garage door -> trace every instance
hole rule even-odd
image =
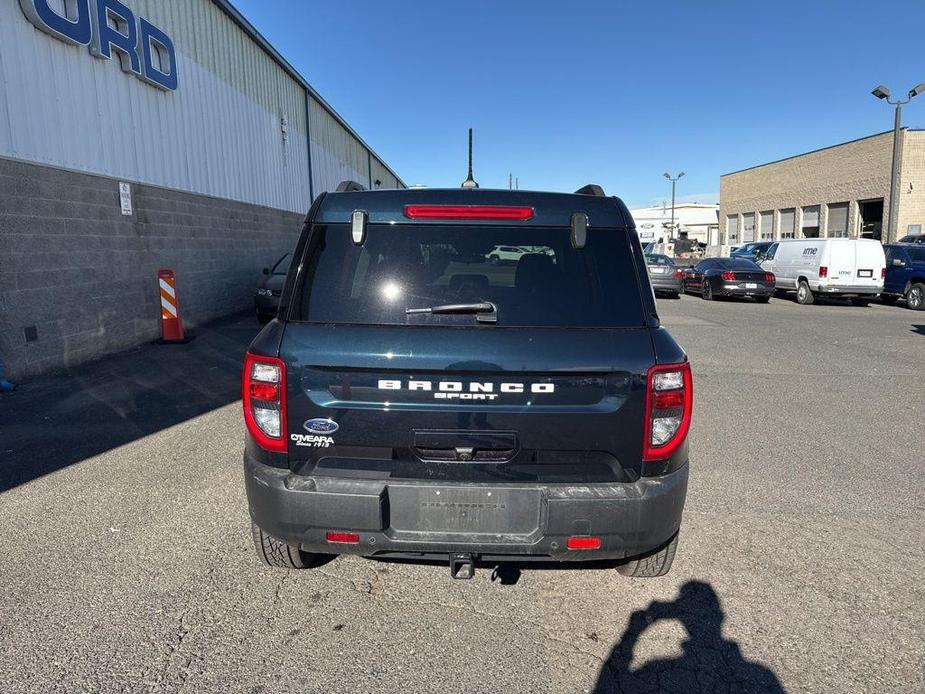
[[[780,210],[779,227],[780,239],[794,238],[795,224],[795,209],[791,209]]]
[[[738,243],[738,215],[728,215],[726,221],[726,243],[730,245],[734,245]]]
[[[760,227],[759,231],[761,240],[773,240],[774,237],[773,232],[773,218],[774,216],[772,211],[765,211],[760,214]]]
[[[744,244],[756,241],[755,234],[755,213],[742,214],[742,231],[741,240]]]
[[[832,204],[828,206],[828,212],[827,235],[830,237],[848,237],[848,202],[844,203]]]

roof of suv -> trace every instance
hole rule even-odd
[[[569,226],[573,213],[582,212],[588,215],[588,225],[592,227],[635,227],[632,217],[620,198],[580,194],[570,194],[513,190],[455,189],[399,189],[327,193],[314,219],[322,223],[349,223],[354,210],[366,210],[370,223],[422,223],[405,216],[405,205],[499,206],[532,207],[533,215],[529,220],[513,222],[506,220],[428,220],[423,223],[460,224],[511,224],[537,226]]]

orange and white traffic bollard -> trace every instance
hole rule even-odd
[[[181,343],[187,341],[185,337],[176,286],[176,276],[174,271],[162,268],[158,273],[158,278],[161,313],[161,343]]]

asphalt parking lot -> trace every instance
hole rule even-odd
[[[209,326],[187,347],[145,347],[72,373],[29,384],[0,402],[0,692],[388,692],[779,691],[844,692],[925,691],[925,505],[923,416],[925,385],[925,315],[899,307],[803,306],[777,298],[767,305],[685,298],[659,302],[664,321],[691,356],[695,377],[692,477],[678,558],[669,577],[646,581],[621,578],[614,570],[503,569],[498,577],[483,569],[470,581],[451,581],[446,567],[336,558],[315,571],[283,572],[258,565],[251,545],[240,465],[243,432],[237,397],[240,357],[258,325],[247,315]]]

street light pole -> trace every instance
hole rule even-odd
[[[902,145],[901,118],[902,106],[908,103],[916,96],[925,90],[925,83],[921,83],[908,92],[908,97],[904,100],[898,99],[894,100],[890,98],[891,92],[885,85],[879,85],[871,92],[875,97],[895,106],[893,143],[890,188],[890,202],[889,206],[885,241],[889,242],[899,238],[898,227],[899,190],[900,184],[900,173],[902,158]],[[883,242],[883,233],[880,238]]]
[[[668,172],[664,173],[664,177],[671,181],[672,187],[671,221],[670,230],[670,234],[674,235],[675,225],[675,214],[676,184],[679,179],[685,175],[685,172],[681,171],[676,177],[672,177]]]

